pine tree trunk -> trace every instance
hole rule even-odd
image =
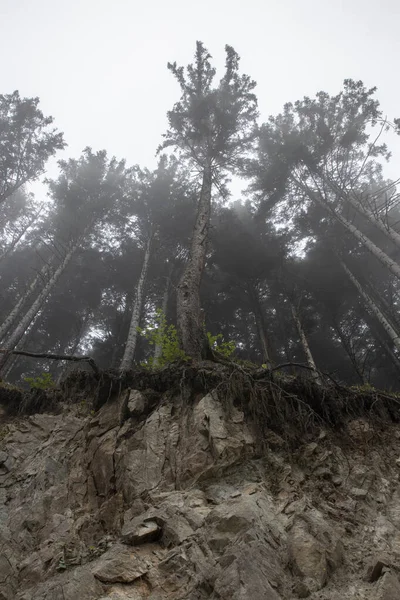
[[[294,177],[292,177],[292,181],[302,189],[307,194],[310,199],[315,201],[325,208],[329,213],[349,231],[385,266],[400,280],[400,266],[394,261],[382,250],[377,246],[363,233],[343,216],[332,208],[332,206],[318,194],[309,189],[306,185],[299,181]]]
[[[120,371],[126,371],[132,368],[137,341],[139,324],[143,306],[144,294],[144,290],[149,266],[153,236],[151,233],[146,245],[142,268],[136,289],[132,309],[132,313],[128,336],[120,366]]]
[[[19,351],[23,350],[29,342],[37,329],[36,326],[37,321],[39,321],[40,317],[40,311],[25,331],[15,346],[14,350]],[[11,373],[24,357],[16,354],[12,354],[9,358],[2,372],[2,377],[7,380],[10,377]]]
[[[263,363],[267,365],[270,368],[272,366],[271,355],[267,336],[266,331],[265,319],[264,318],[257,291],[250,285],[248,287],[248,293],[251,299],[252,311],[254,315],[257,331],[262,351],[262,355]]]
[[[375,321],[367,309],[364,309],[363,320],[365,321],[374,337],[380,345],[389,360],[393,365],[397,372],[400,374],[400,363],[399,359],[395,354],[387,341],[378,329]]]
[[[367,218],[371,224],[377,227],[382,232],[400,249],[400,234],[396,231],[387,223],[383,221],[368,210],[350,194],[342,190],[336,183],[331,181],[329,178],[325,177],[318,172],[319,177],[321,177],[341,199],[346,201],[360,214]]]
[[[7,363],[1,374],[2,374],[2,377],[5,381],[9,381],[9,377],[17,362],[19,358],[22,358],[20,356],[16,355],[12,355],[7,362]]]
[[[371,312],[374,315],[385,330],[395,347],[400,353],[400,336],[394,328],[389,322],[379,308],[365,291],[360,283],[344,262],[343,260],[340,260],[341,266],[363,299],[366,305]]]
[[[204,317],[201,310],[200,299],[200,287],[205,265],[211,213],[212,169],[209,164],[204,170],[202,185],[198,207],[196,221],[193,233],[189,259],[177,288],[177,325],[179,339],[182,350],[189,356],[196,360],[212,358],[212,353],[208,343],[204,325]]]
[[[312,354],[304,331],[298,314],[293,304],[289,300],[292,316],[295,324],[306,359],[307,364],[313,372],[313,378],[317,384],[323,385],[323,383],[319,374]]]
[[[332,209],[328,204],[321,200],[319,203],[326,207],[335,218],[349,231],[386,267],[400,280],[400,266],[394,261],[382,250],[377,246],[364,234],[344,217]]]
[[[45,206],[42,205],[32,219],[28,223],[20,232],[17,236],[11,243],[0,255],[0,262],[6,258],[11,254],[30,227],[34,224],[37,219]]]
[[[161,309],[164,316],[166,319],[167,315],[168,305],[170,288],[173,270],[173,265],[170,265],[169,270],[167,277],[162,300]],[[155,345],[154,356],[154,367],[157,367],[159,361],[162,355],[163,350],[161,341],[157,341],[159,342]]]
[[[355,372],[357,376],[360,380],[362,384],[366,383],[363,372],[361,371],[357,360],[354,352],[352,352],[351,348],[343,333],[342,329],[336,319],[332,318],[331,323],[332,321],[332,328],[339,338],[342,346],[344,350],[348,356]]]
[[[23,307],[29,298],[34,292],[41,281],[48,276],[49,272],[49,266],[45,265],[42,269],[40,273],[35,277],[28,289],[26,293],[22,296],[20,298],[8,316],[2,324],[0,328],[0,341],[2,341],[6,335],[8,331],[12,326],[19,316],[22,311]]]
[[[0,356],[0,374],[10,354],[15,348],[21,338],[36,316],[67,266],[79,245],[77,241],[70,249],[59,266],[48,281],[29,309],[24,315],[11,335],[7,338],[6,342],[2,347],[7,351]]]
[[[348,200],[355,210],[368,219],[370,223],[377,227],[380,231],[384,233],[388,239],[389,239],[400,249],[400,234],[396,231],[387,223],[386,223],[372,213],[367,210],[359,203],[355,200],[350,197],[349,196]]]
[[[79,329],[75,337],[74,343],[72,348],[66,347],[62,353],[74,356],[78,348],[87,329],[91,314],[90,310],[86,309],[80,324]],[[68,371],[68,361],[62,361],[59,363],[60,367],[58,371],[58,375],[56,381],[58,386],[62,379],[67,373]]]
[[[120,325],[118,328],[117,334],[115,338],[115,342],[111,358],[110,363],[111,368],[117,368],[118,363],[122,360],[122,351],[127,335],[124,333],[129,330],[131,311],[132,301],[132,297],[131,292],[127,292],[125,296],[125,306]]]
[[[287,333],[286,329],[283,324],[284,323],[283,316],[281,318],[278,313],[279,326],[279,330],[280,329],[283,341],[284,349],[284,354],[287,361],[288,362],[293,362],[293,358],[289,343],[288,342],[289,337]]]
[[[369,282],[366,290],[365,290],[368,295],[375,304],[383,308],[383,311],[387,319],[391,324],[395,330],[399,328],[400,324],[398,320],[398,316],[393,309],[393,308],[382,294],[376,289],[374,289]]]

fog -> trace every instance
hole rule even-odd
[[[389,390],[400,389],[400,197],[396,184],[400,176],[400,110],[398,77],[400,5],[394,2],[272,1],[137,2],[125,0],[0,0],[0,49],[2,60],[0,100],[0,376],[20,386],[55,387],[78,362],[81,368],[114,369],[121,373],[138,368],[152,371],[176,363],[228,360],[252,370],[307,372],[317,385],[326,385],[326,377],[357,387],[379,386]]]
[[[257,93],[262,120],[280,111],[284,103],[324,90],[332,95],[338,92],[345,78],[361,79],[368,87],[377,86],[382,109],[390,120],[399,115],[399,83],[396,72],[400,49],[400,4],[395,0],[384,0],[378,4],[361,0],[267,0],[249,0],[244,3],[238,0],[205,0],[200,4],[182,0],[139,2],[135,0],[0,0],[0,40],[2,93],[20,90],[21,95],[39,96],[44,113],[53,115],[58,128],[64,131],[68,146],[64,156],[76,156],[87,146],[97,149],[106,148],[109,154],[150,167],[155,165],[155,150],[166,127],[166,114],[178,97],[178,87],[166,68],[167,60],[186,65],[192,60],[195,40],[202,40],[213,56],[218,67],[223,65],[225,44],[231,44],[241,57],[241,69],[257,81]],[[391,148],[395,155],[393,165],[400,160],[400,139],[391,140]],[[395,167],[389,166],[387,172],[393,178],[398,176]]]

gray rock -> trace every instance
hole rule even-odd
[[[325,549],[321,543],[309,532],[305,523],[301,521],[297,521],[294,525],[291,531],[289,542],[289,552],[291,560],[297,573],[304,578],[307,585],[311,591],[316,591],[321,589],[327,583],[328,577],[328,563]]]
[[[275,588],[276,580],[283,576],[277,561],[276,554],[272,548],[259,542],[253,542],[249,544],[240,544],[237,548],[233,549],[230,564],[224,567],[215,584],[215,590],[222,600],[244,600],[248,599],[257,600],[282,600],[282,597]]]
[[[94,600],[100,597],[103,592],[103,586],[90,572],[86,567],[79,567],[75,569],[59,575],[44,582],[35,587],[33,591],[24,592],[22,591],[17,595],[15,600]]]
[[[143,521],[135,520],[131,523],[125,524],[122,530],[122,540],[126,543],[130,544],[134,546],[157,541],[162,537],[162,529],[157,522],[150,519]]]
[[[372,595],[373,600],[399,600],[400,596],[400,583],[398,578],[395,574],[391,572],[386,572],[383,576],[381,580],[377,583],[377,587],[375,592],[373,596]]]
[[[142,415],[145,409],[146,405],[146,400],[144,396],[140,391],[136,390],[131,390],[128,397],[127,406],[130,417],[138,417]]]
[[[117,544],[99,558],[95,565],[92,569],[92,573],[96,578],[105,583],[131,583],[146,574],[151,566],[151,563],[142,558],[130,548]]]
[[[93,456],[91,463],[91,472],[98,498],[103,500],[109,498],[115,491],[115,480],[114,457],[116,442],[116,430],[112,429],[99,438],[94,438],[91,442],[89,449],[89,453]]]
[[[14,460],[14,459],[5,452],[4,451],[0,451],[0,474],[5,473],[9,473],[11,470],[15,461]]]
[[[365,580],[371,582],[376,582],[382,574],[382,571],[386,563],[386,562],[379,559],[375,559],[367,568],[367,571],[365,576]]]

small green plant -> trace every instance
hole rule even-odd
[[[23,380],[30,385],[31,388],[36,389],[46,390],[55,387],[55,383],[52,376],[49,372],[43,372],[42,374],[34,378],[32,377],[27,377]]]
[[[225,358],[230,358],[235,351],[236,347],[235,343],[232,341],[223,341],[223,335],[221,334],[213,335],[209,332],[207,332],[208,341],[211,349],[216,351],[220,354]]]
[[[161,356],[158,358],[150,357],[140,365],[151,370],[165,366],[167,364],[180,360],[189,360],[184,352],[179,346],[177,330],[175,326],[167,324],[166,316],[161,309],[157,309],[154,326],[145,328],[138,328],[139,334],[146,338],[150,346],[161,348]],[[217,351],[226,358],[230,358],[236,349],[235,343],[223,341],[223,334],[212,335],[209,331],[207,335],[210,346],[213,350]]]
[[[144,329],[138,328],[139,334],[146,338],[151,346],[155,347],[160,346],[162,355],[158,358],[150,357],[140,365],[151,370],[155,368],[159,368],[165,366],[166,364],[180,360],[187,360],[188,358],[184,352],[180,349],[178,339],[177,331],[175,325],[167,325],[166,317],[162,310],[158,309],[156,312],[155,323],[155,327],[148,327]]]
[[[151,370],[165,366],[167,364],[180,360],[189,360],[184,352],[179,346],[178,336],[176,327],[172,324],[168,326],[165,314],[161,309],[157,309],[154,326],[145,328],[138,328],[138,333],[147,339],[149,345],[155,347],[159,346],[161,349],[161,355],[159,358],[149,357],[146,361],[141,363],[142,366]],[[208,331],[207,336],[210,347],[226,358],[230,358],[235,351],[236,347],[234,342],[224,342],[222,334],[213,335]]]

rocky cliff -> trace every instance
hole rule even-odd
[[[60,392],[23,394],[0,387],[1,420],[0,427],[0,600],[196,600],[207,599],[234,600],[345,599],[398,600],[400,596],[400,407],[398,399],[372,392],[361,394],[333,385],[323,390],[317,385],[289,378],[276,381],[266,375],[204,364],[196,369],[183,367],[157,374],[133,373],[123,379],[107,374],[99,380],[85,373],[71,375]]]

